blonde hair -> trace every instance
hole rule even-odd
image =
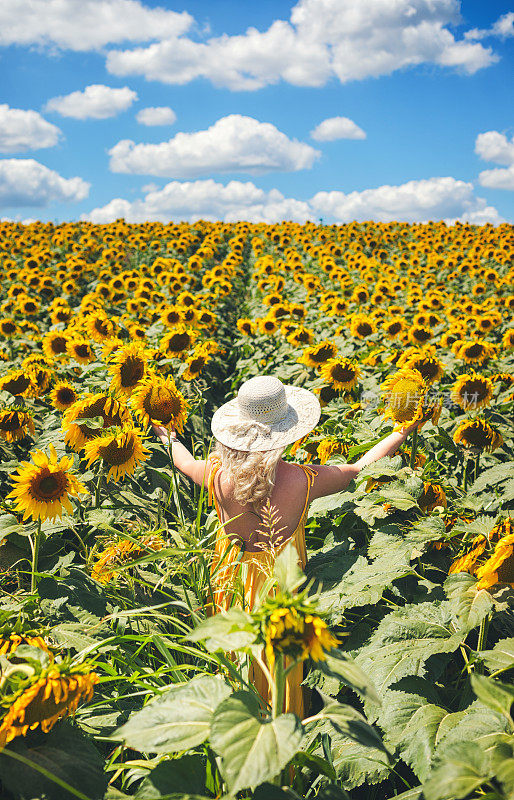
[[[221,462],[221,466],[228,479],[233,485],[233,491],[234,499],[241,505],[258,504],[270,497],[275,482],[276,470],[279,461],[285,449],[284,447],[265,451],[250,452],[233,449],[216,440],[216,445],[212,455],[217,456]]]

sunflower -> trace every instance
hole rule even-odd
[[[261,334],[270,335],[275,333],[278,329],[278,324],[273,318],[268,316],[269,317],[259,318],[256,320],[258,328]]]
[[[353,337],[363,339],[368,337],[375,333],[377,329],[375,321],[370,317],[358,314],[352,316],[350,324],[350,332]]]
[[[11,704],[0,724],[0,749],[17,737],[24,736],[30,731],[39,727],[46,734],[58,720],[75,712],[81,700],[90,700],[99,677],[96,673],[91,671],[90,666],[84,662],[71,668],[64,662],[57,663],[50,655],[44,663],[36,668],[17,659],[6,671],[8,676],[18,680],[13,685],[13,694]],[[7,700],[9,677],[3,688]]]
[[[482,317],[474,317],[475,325],[475,330],[477,334],[482,334],[486,333],[494,328],[499,322],[492,316],[486,316]]]
[[[501,538],[496,545],[493,553],[490,558],[475,571],[475,575],[479,580],[475,587],[478,589],[488,589],[499,583],[507,583],[514,588],[514,534],[510,534]]]
[[[455,343],[458,342],[462,343],[462,331],[449,330],[443,333],[439,341],[441,347],[446,348],[452,348]]]
[[[165,378],[153,375],[138,385],[131,398],[131,402],[136,414],[145,425],[152,424],[162,425],[167,428],[174,428],[181,432],[186,421],[188,405],[180,391],[176,387],[175,383],[171,377]]]
[[[452,391],[452,400],[464,410],[470,409],[475,409],[489,405],[493,395],[493,384],[490,378],[481,376],[475,372],[460,376],[454,385]]]
[[[346,443],[330,437],[327,437],[322,439],[317,448],[317,454],[321,464],[325,464],[332,455],[339,454],[346,456],[350,446]]]
[[[98,310],[86,317],[85,327],[88,334],[94,341],[100,344],[104,342],[105,340],[116,336],[116,326],[114,322],[108,318],[105,312]]]
[[[211,339],[206,339],[201,345],[197,346],[199,350],[200,348],[205,354],[206,352],[209,356],[219,354],[225,354],[226,350],[219,345],[215,340]]]
[[[118,348],[109,365],[109,370],[113,376],[111,383],[112,389],[116,392],[120,391],[126,395],[130,395],[137,385],[147,376],[149,371],[148,362],[149,354],[139,342],[133,342]]]
[[[502,347],[505,349],[512,349],[514,346],[514,328],[510,328],[512,329],[507,329],[504,333],[502,337]]]
[[[407,335],[408,341],[415,345],[424,344],[430,340],[433,335],[431,329],[421,325],[413,325],[409,330]]]
[[[495,538],[498,539],[510,535],[514,533],[514,523],[513,518],[509,517],[504,517],[497,522],[492,529],[489,534],[489,539],[491,540]]]
[[[55,408],[60,411],[64,411],[76,402],[79,398],[79,396],[72,384],[65,380],[57,382],[49,396],[50,401]]]
[[[105,393],[88,393],[82,400],[78,400],[65,411],[62,422],[62,426],[65,432],[65,442],[77,452],[81,450],[87,442],[102,434],[102,428],[88,427],[87,423],[77,423],[76,420],[83,419],[93,419],[100,416],[103,420],[103,428],[118,426],[123,427],[131,423],[130,412],[123,402]]]
[[[348,358],[331,358],[320,369],[320,377],[328,384],[332,384],[336,389],[343,390],[349,390],[356,386],[361,373],[358,367]]]
[[[286,336],[288,342],[294,346],[303,345],[311,345],[314,340],[314,335],[313,331],[301,325],[297,326],[293,323],[293,330]]]
[[[26,296],[20,299],[18,307],[20,312],[24,315],[36,315],[39,310],[39,303],[35,300]]]
[[[146,340],[146,327],[141,323],[132,323],[127,326],[128,327],[129,337],[132,339]],[[114,339],[112,340],[108,340],[108,342],[104,343],[104,350],[109,341],[118,341]]]
[[[95,354],[90,343],[87,339],[77,337],[68,342],[68,354],[80,364],[86,364],[95,360]]]
[[[303,320],[307,314],[307,310],[304,305],[297,303],[293,303],[290,307],[290,313],[292,317],[298,320]]]
[[[160,313],[160,320],[165,327],[170,326],[174,326],[178,325],[183,322],[183,317],[181,311],[178,306],[168,306]]]
[[[479,340],[473,341],[463,341],[458,348],[455,343],[456,355],[467,363],[474,363],[481,364],[494,354],[494,348],[489,343]]]
[[[101,461],[108,467],[107,480],[112,477],[116,483],[126,475],[132,475],[137,465],[148,458],[149,451],[141,442],[141,432],[134,428],[128,429],[116,428],[104,436],[100,436],[85,444],[84,452],[89,466],[96,461]]]
[[[44,336],[42,345],[44,354],[48,359],[52,359],[68,355],[68,337],[64,332],[53,331]]]
[[[0,391],[8,392],[14,396],[27,397],[32,397],[36,395],[38,390],[32,370],[17,369],[19,370],[12,370],[5,375],[0,380]]]
[[[503,444],[503,438],[499,432],[494,430],[484,419],[476,419],[474,420],[466,420],[459,425],[453,435],[454,442],[461,445],[465,448],[473,451],[479,453],[485,450],[490,452]]]
[[[271,309],[268,314],[269,318],[276,320],[280,320],[290,316],[289,307],[286,303],[279,303],[274,305],[273,305]]]
[[[514,384],[514,374],[506,372],[502,373],[497,373],[491,376],[490,378],[494,385],[499,384],[501,388],[507,388]]]
[[[237,330],[244,335],[252,335],[255,331],[254,324],[251,319],[247,318],[241,318],[236,321]]]
[[[404,320],[400,318],[392,318],[383,323],[382,328],[386,333],[389,338],[394,338],[404,330],[405,326]]]
[[[216,327],[217,321],[216,315],[208,309],[202,309],[198,311],[197,323],[200,327],[205,328],[212,328]]]
[[[446,495],[442,487],[438,484],[427,481],[424,481],[422,493],[418,499],[418,505],[424,513],[430,513],[436,506],[440,506],[446,508],[447,504]]]
[[[25,632],[21,634],[17,633],[12,633],[7,636],[3,633],[0,639],[0,655],[10,655],[14,653],[20,645],[27,645],[37,647],[45,652],[51,657],[52,653],[45,641],[41,636],[35,635],[36,631],[32,631],[25,630]]]
[[[5,337],[11,337],[15,335],[18,331],[18,327],[15,321],[11,318],[5,318],[0,320],[0,334]]]
[[[67,324],[73,315],[73,311],[70,307],[66,305],[62,305],[57,307],[53,309],[50,315],[52,325],[56,325],[60,323]]]
[[[54,445],[50,444],[49,449],[50,453],[49,457],[39,450],[31,454],[34,463],[26,462],[21,462],[18,473],[10,477],[16,486],[7,497],[13,499],[16,510],[23,515],[23,520],[30,517],[34,520],[43,520],[61,517],[66,510],[70,515],[74,512],[69,497],[88,492],[86,487],[82,485],[70,470],[73,463],[73,458],[64,456],[59,462]]]
[[[312,432],[309,432],[300,439],[295,442],[290,446],[289,451],[290,456],[293,457],[295,456],[299,449],[303,448],[303,446],[308,439]]]
[[[376,347],[370,350],[367,355],[362,358],[362,365],[374,366],[381,361],[384,356],[385,348],[380,346],[381,347]]]
[[[267,661],[273,668],[276,652],[284,653],[298,659],[303,660],[309,657],[314,661],[326,660],[326,652],[337,646],[339,642],[330,632],[325,622],[316,615],[299,613],[295,607],[289,608],[277,608],[272,611],[267,620],[264,630],[265,649]]]
[[[183,321],[189,325],[197,323],[198,319],[198,312],[195,308],[189,307],[184,309],[183,309],[182,313]]]
[[[204,368],[210,359],[210,355],[201,346],[196,348],[192,355],[186,360],[186,369],[182,372],[180,377],[184,380],[189,381],[196,379],[200,376]]]
[[[454,559],[449,569],[449,574],[464,572],[472,573],[474,569],[476,562],[486,549],[487,541],[486,536],[478,536],[473,541],[473,546],[470,551]]]
[[[160,351],[168,358],[176,357],[185,358],[185,352],[191,348],[198,335],[198,331],[188,328],[183,325],[179,325],[176,329],[164,335],[161,340],[159,346]]]
[[[422,468],[426,462],[427,456],[418,448],[415,455],[414,464],[414,468]],[[398,454],[402,457],[402,464],[409,467],[411,459],[411,448],[406,447],[402,447]]]
[[[405,367],[418,370],[428,385],[440,380],[444,372],[444,367],[441,361],[433,355],[432,355],[422,353],[412,356],[405,361]]]
[[[166,547],[166,543],[159,535],[151,534],[141,538],[137,543],[125,538],[119,538],[109,543],[99,555],[99,557],[93,566],[92,577],[101,583],[107,583],[115,577],[117,577],[117,567],[145,555],[149,551],[157,551]]]
[[[40,366],[36,364],[28,365],[22,362],[22,366],[26,369],[31,369],[37,397],[45,393],[50,385],[53,375],[53,371],[43,366]]]
[[[396,373],[388,378],[382,383],[381,387],[387,395],[388,405],[384,417],[389,417],[398,423],[409,424],[423,417],[422,409],[427,390],[427,386],[421,373],[417,370],[404,367]]]
[[[333,385],[326,385],[322,386],[313,388],[313,392],[317,395],[320,402],[320,406],[323,408],[337,398],[342,397],[342,391],[337,390]]]
[[[34,437],[35,429],[32,414],[24,408],[19,406],[11,406],[0,411],[0,437],[8,442],[14,442],[22,439],[29,433]]]
[[[328,340],[325,340],[304,350],[302,355],[298,360],[299,362],[311,367],[315,368],[324,364],[330,359],[334,358],[337,352],[337,346],[332,342]]]

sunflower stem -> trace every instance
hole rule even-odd
[[[464,462],[463,473],[463,489],[464,493],[466,493],[468,484],[470,459],[469,458],[465,458]]]
[[[486,649],[487,637],[490,620],[490,616],[488,613],[482,620],[480,625],[477,648],[477,653],[485,649]]]
[[[474,467],[474,481],[476,481],[478,477],[479,473],[480,465],[480,453],[478,453],[475,458]]]
[[[167,432],[168,436],[168,450],[170,454],[170,459],[172,467],[173,490],[174,498],[180,521],[184,529],[185,525],[185,519],[180,501],[179,488],[179,484],[171,446],[171,432],[168,428]]]
[[[41,519],[38,519],[37,530],[35,536],[34,545],[32,555],[31,583],[31,593],[35,592],[37,585],[37,578],[36,574],[38,567],[38,562],[39,550],[41,538]]]
[[[416,459],[416,455],[418,443],[418,426],[413,430],[412,437],[411,447],[410,462],[410,468],[414,470]]]
[[[275,654],[275,663],[272,699],[272,718],[274,719],[279,716],[282,712],[284,701],[285,678],[283,658],[283,654],[279,652]]]
[[[103,476],[104,468],[103,461],[100,468],[96,489],[95,491],[94,504],[94,508],[98,508],[100,501],[100,493]]]

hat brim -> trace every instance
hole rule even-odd
[[[224,404],[214,412],[211,422],[211,429],[215,438],[223,444],[234,449],[249,452],[261,452],[284,447],[297,441],[315,428],[321,416],[321,408],[318,398],[310,390],[286,384],[285,390],[288,407],[286,415],[276,423],[266,424],[256,422],[242,415],[236,398]]]

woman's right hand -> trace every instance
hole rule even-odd
[[[168,430],[172,437],[177,434],[176,433],[175,429],[172,427],[169,429],[163,426],[152,425],[154,431],[159,438],[168,440]]]
[[[409,425],[405,425],[400,428],[400,432],[407,435],[411,434],[423,421],[422,419],[419,419]]]

